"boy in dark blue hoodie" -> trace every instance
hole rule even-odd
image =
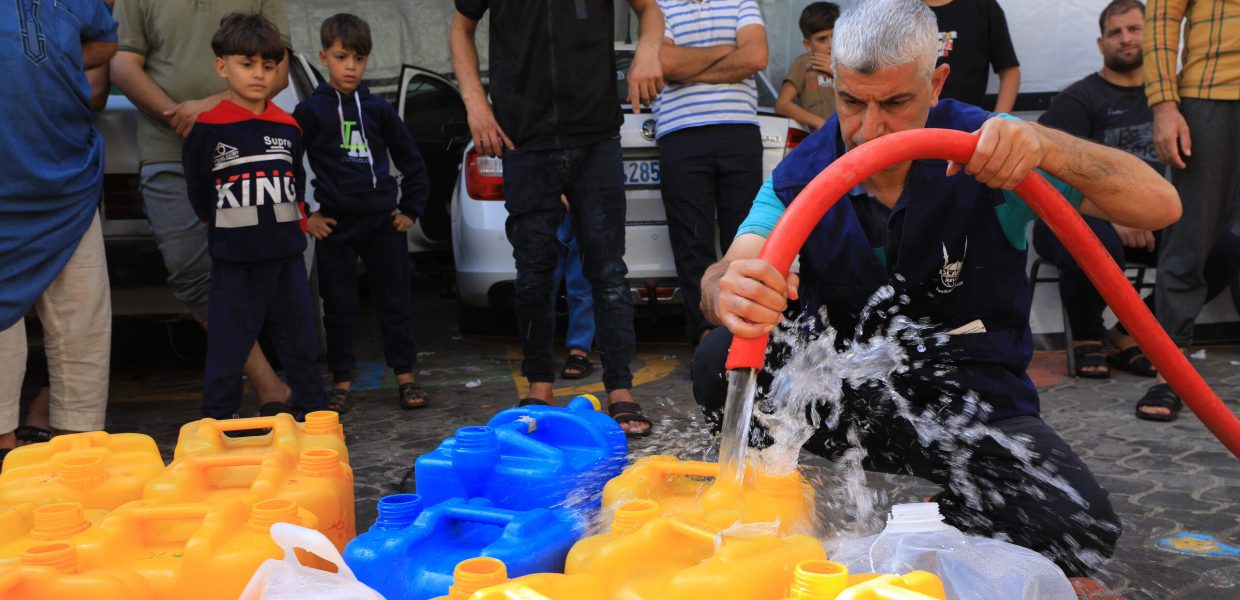
[[[430,187],[425,165],[407,128],[389,103],[372,95],[361,82],[372,45],[368,23],[354,15],[336,14],[322,23],[320,61],[329,71],[329,80],[298,105],[293,114],[304,131],[311,166],[316,174],[316,199],[321,207],[308,218],[308,231],[315,237],[329,366],[334,381],[329,401],[334,409],[347,413],[352,399],[350,389],[357,365],[352,343],[358,308],[357,259],[364,261],[379,321],[387,364],[397,376],[399,407],[406,409],[426,407],[428,396],[414,381],[413,369],[416,359],[410,292],[411,267],[405,235],[425,208]],[[389,156],[404,177],[399,186],[390,171]]]
[[[300,207],[303,191],[301,132],[292,117],[267,100],[275,83],[276,67],[286,54],[275,25],[260,15],[234,13],[225,17],[211,42],[218,74],[228,81],[229,96],[215,108],[200,115],[185,142],[182,155],[189,200],[208,230],[208,247],[212,262],[203,415],[219,419],[236,417],[242,399],[242,368],[264,324],[271,334],[292,391],[291,406],[272,402],[263,406],[262,415],[285,411],[297,414],[328,407],[317,365],[318,345],[307,275],[302,257],[306,244]]]

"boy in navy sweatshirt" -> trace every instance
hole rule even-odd
[[[306,246],[300,205],[303,189],[301,132],[292,117],[267,100],[275,81],[277,63],[286,55],[276,26],[260,15],[234,13],[225,17],[211,42],[218,74],[228,81],[228,96],[216,108],[200,114],[184,145],[183,160],[189,199],[196,213],[208,228],[208,245],[212,262],[203,415],[219,419],[236,417],[242,398],[242,367],[264,325],[269,329],[292,392],[291,407],[276,402],[263,405],[262,414],[290,411],[296,414],[327,408],[326,395],[315,363],[318,353],[315,321],[302,253]]]
[[[308,231],[315,237],[321,296],[323,300],[328,364],[334,381],[328,402],[341,413],[348,411],[352,400],[350,388],[357,364],[352,345],[358,308],[357,263],[359,257],[364,261],[379,322],[387,364],[397,376],[399,406],[404,409],[425,407],[429,397],[414,381],[413,369],[416,359],[410,291],[411,266],[405,235],[425,208],[430,187],[425,165],[408,130],[389,102],[371,95],[361,82],[372,45],[368,24],[357,16],[339,13],[322,22],[320,62],[329,70],[329,80],[295,108],[294,116],[304,131],[311,166],[316,174],[316,199],[321,207],[308,218]],[[398,186],[390,170],[389,155],[404,178]]]

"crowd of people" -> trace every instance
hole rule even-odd
[[[1026,232],[1037,217],[1010,189],[1036,168],[1074,204],[1116,260],[1157,265],[1157,285],[1148,302],[1176,343],[1187,348],[1201,306],[1233,280],[1240,266],[1240,240],[1228,228],[1240,181],[1240,54],[1225,45],[1240,37],[1240,0],[1114,0],[1099,15],[1101,68],[1058,94],[1036,124],[1014,118],[1021,68],[997,0],[861,0],[844,11],[830,1],[807,4],[798,21],[805,50],[781,81],[776,110],[814,132],[764,179],[755,76],[768,65],[767,32],[758,0],[628,0],[640,24],[637,48],[626,78],[631,110],[652,109],[662,177],[660,182],[693,359],[693,396],[715,424],[725,396],[723,364],[731,337],[769,334],[791,310],[814,315],[821,307],[836,331],[862,331],[861,310],[875,288],[894,284],[906,315],[940,325],[948,343],[912,351],[917,361],[895,383],[899,394],[943,423],[963,417],[1024,440],[1059,479],[1032,480],[1022,454],[1003,444],[982,442],[973,448],[968,469],[991,484],[986,494],[965,494],[949,476],[950,445],[916,445],[909,425],[890,418],[866,428],[867,468],[916,474],[945,486],[937,498],[948,521],[966,531],[1005,536],[1055,559],[1069,575],[1086,574],[1113,550],[1121,525],[1088,468],[1040,417],[1036,390],[1025,371],[1032,355]],[[421,215],[429,192],[426,166],[396,111],[363,83],[374,41],[365,20],[341,13],[321,23],[319,58],[329,77],[289,115],[269,100],[287,86],[289,26],[282,1],[61,0],[50,10],[20,0],[0,13],[8,60],[0,73],[41,90],[36,104],[12,86],[5,90],[0,217],[0,451],[67,432],[104,428],[111,328],[107,273],[98,216],[104,143],[91,121],[113,83],[141,112],[137,135],[143,204],[175,293],[208,332],[202,414],[216,418],[240,417],[244,380],[255,389],[261,415],[350,409],[357,363],[352,344],[358,316],[358,261],[364,262],[400,409],[423,408],[431,399],[417,381],[406,233]],[[625,205],[611,1],[532,3],[515,0],[457,0],[448,40],[476,151],[502,159],[508,235],[516,265],[515,306],[529,391],[517,404],[554,404],[554,303],[564,282],[571,312],[563,379],[587,377],[597,346],[609,413],[631,437],[652,435],[652,422],[632,394],[635,335],[624,251]],[[979,133],[978,149],[967,164],[909,161],[869,177],[826,214],[801,252],[801,273],[784,277],[756,256],[781,213],[810,179],[847,150],[887,134],[927,126]],[[1059,268],[1080,377],[1107,377],[1112,367],[1151,377],[1159,375],[1121,326],[1103,328],[1103,302],[1057,239],[1037,222],[1033,248]],[[20,428],[18,404],[26,366],[25,316],[33,307],[44,329],[50,383]],[[879,419],[872,390],[846,388],[842,414],[824,414],[823,423],[861,424]],[[309,234],[319,273],[330,387],[324,388],[306,261]],[[1173,421],[1183,404],[1160,378],[1136,404],[1138,418]],[[834,459],[850,444],[841,426],[816,434],[805,449]],[[489,18],[489,89],[482,85],[476,30]],[[277,375],[256,339],[268,330],[286,377]],[[304,156],[316,175],[315,207],[305,204]],[[1000,81],[992,106],[983,107],[990,70]],[[951,362],[950,382],[922,370]],[[968,407],[961,390],[970,390],[983,409]],[[941,273],[951,264],[960,267],[949,283]]]

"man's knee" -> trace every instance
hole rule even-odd
[[[699,344],[694,354],[691,371],[694,397],[713,429],[717,429],[721,413],[726,399],[727,389],[725,366],[728,352],[733,335],[722,326],[711,331]]]

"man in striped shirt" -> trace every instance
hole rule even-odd
[[[716,212],[720,242],[725,253],[762,183],[762,145],[757,116],[757,90],[753,75],[767,65],[767,48],[764,24],[756,0],[658,0],[666,21],[661,59],[666,85],[655,108],[662,177],[661,189],[669,226],[669,232],[686,314],[686,331],[690,341],[696,344],[710,328],[699,307],[701,279],[707,267],[716,261]]]
[[[1154,113],[1154,146],[1160,160],[1171,167],[1171,180],[1183,201],[1183,217],[1163,231],[1155,294],[1158,320],[1179,347],[1191,345],[1194,323],[1205,301],[1204,265],[1240,189],[1240,0],[1149,0],[1146,13],[1143,49],[1146,98]],[[1160,377],[1137,404],[1137,417],[1156,420],[1174,420],[1182,402]],[[1176,76],[1176,54],[1183,37],[1182,71]]]

